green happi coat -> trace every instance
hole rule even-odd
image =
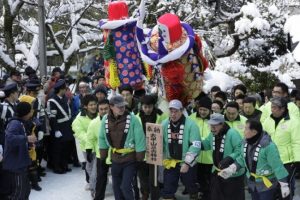
[[[144,134],[142,126],[138,118],[132,113],[130,113],[130,123],[129,128],[124,145],[123,149],[132,149],[136,152],[142,152],[146,150],[146,145],[145,134]],[[101,149],[105,149],[114,148],[109,144],[105,128],[106,123],[105,122],[107,118],[107,115],[105,115],[102,120],[101,123],[99,138],[99,148]]]
[[[200,152],[201,146],[200,142],[201,142],[200,134],[199,133],[199,129],[197,125],[193,120],[188,117],[185,118],[185,119],[183,135],[182,150],[182,155],[181,160],[184,161],[187,153],[190,153],[196,156],[195,159]],[[165,119],[162,123],[163,129],[163,149],[164,159],[175,159],[170,156],[168,138],[168,126],[170,122],[169,119]]]
[[[283,164],[280,158],[278,150],[276,146],[272,141],[270,137],[267,133],[263,133],[255,144],[252,145],[247,143],[246,141],[243,142],[243,146],[241,148],[243,152],[243,160],[245,164],[247,170],[246,174],[248,178],[248,186],[251,191],[256,191],[260,192],[277,187],[278,181],[286,182],[288,180],[285,180],[288,175],[288,173]],[[258,156],[255,155],[255,152],[258,152]],[[251,173],[255,173],[255,177],[253,174],[251,175]],[[267,178],[270,182],[268,184]],[[273,185],[267,185],[271,183]],[[256,163],[256,168],[254,167]]]
[[[238,166],[238,171],[231,176],[235,177],[243,175],[245,171],[243,159],[242,161],[242,147],[241,149],[242,143],[242,138],[238,132],[235,129],[231,128],[226,132],[226,137],[224,143],[224,148],[223,157],[221,160],[229,156],[233,159]],[[208,137],[204,140],[202,142],[202,146],[203,150],[213,150],[213,137],[214,137],[213,133],[210,133]],[[213,172],[214,173],[217,169],[216,165],[217,167],[220,163],[213,163],[212,173]]]

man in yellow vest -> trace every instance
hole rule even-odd
[[[99,140],[100,127],[102,119],[108,112],[109,110],[109,101],[106,99],[104,99],[98,102],[98,116],[90,122],[87,130],[86,149],[91,149],[96,155],[96,161],[93,166],[92,173],[92,178],[96,177],[96,182],[95,180],[96,185],[96,189],[94,195],[92,192],[92,196],[94,196],[94,200],[104,200],[105,198],[105,194],[107,182],[107,176],[109,168],[108,162],[105,160],[100,159]]]
[[[300,159],[300,133],[299,135],[300,125],[299,118],[296,117],[290,114],[288,108],[288,103],[285,97],[275,97],[271,99],[271,115],[264,120],[263,127],[266,132],[271,136],[272,141],[276,144],[279,151],[280,157],[285,167],[289,174],[288,178],[290,183],[291,194],[293,197],[294,191],[295,182],[294,175],[296,169],[299,165]]]
[[[273,88],[272,93],[272,97],[283,97],[287,99],[289,101],[288,99],[289,97],[289,90],[287,85],[281,82],[278,82]],[[262,112],[261,119],[259,120],[263,123],[265,119],[269,117],[272,113],[271,108],[271,104],[273,104],[269,101],[268,103],[260,107],[260,109]],[[288,102],[288,107],[289,115],[292,116],[297,117],[299,120],[300,116],[300,113],[298,108],[294,102],[293,102]]]
[[[239,114],[239,106],[237,102],[232,101],[232,102],[227,103],[225,109],[225,120],[227,124],[228,124],[230,128],[233,128],[236,129],[240,134],[242,138],[244,135],[243,133],[246,122],[247,119],[243,116]]]
[[[212,168],[213,164],[212,155],[212,151],[210,150],[208,151],[201,151],[197,159],[197,176],[198,182],[200,185],[200,190],[202,194],[202,195],[201,199],[206,200],[210,199],[210,181]],[[200,131],[199,133],[201,137],[202,140],[204,140],[209,136],[210,132],[210,124],[209,126],[208,121],[210,118],[212,101],[209,97],[205,96],[200,99],[201,100],[196,101],[196,108],[197,112],[190,115],[191,119],[195,121],[198,126]]]

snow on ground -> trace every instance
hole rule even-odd
[[[42,177],[42,181],[40,184],[43,190],[39,192],[32,190],[30,196],[29,200],[90,200],[92,199],[89,191],[84,190],[86,184],[84,171],[80,168],[72,168],[72,172],[65,174],[61,175],[55,174],[48,170],[46,177]],[[109,177],[109,182],[107,186],[106,195],[106,200],[114,200],[111,177]],[[180,200],[188,199],[188,195],[182,195],[181,193],[184,187],[180,186],[176,195],[177,199]],[[294,197],[294,200],[300,200],[300,193],[299,188],[300,180],[297,181],[296,197]],[[245,190],[246,196],[246,200],[250,200],[249,194]]]
[[[32,190],[30,196],[30,200],[60,200],[88,200],[92,199],[89,191],[84,190],[86,184],[84,171],[80,168],[72,168],[72,172],[67,173],[61,175],[52,173],[52,171],[47,171],[47,175],[44,177],[42,177],[42,181],[40,184],[43,190],[39,192]],[[114,200],[113,195],[111,181],[111,177],[107,186],[107,193],[106,200]]]

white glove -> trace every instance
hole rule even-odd
[[[282,198],[286,198],[290,193],[290,189],[289,188],[288,183],[283,182],[279,182],[281,191]]]
[[[0,163],[3,159],[3,148],[1,144],[0,147]]]
[[[41,141],[42,140],[44,136],[44,132],[43,131],[39,131],[38,134],[38,141]]]
[[[55,131],[55,137],[58,138],[62,137],[62,133],[59,131]]]
[[[237,170],[237,166],[235,164],[231,164],[229,167],[222,170],[218,173],[218,175],[225,179],[227,179],[233,175],[236,171]]]

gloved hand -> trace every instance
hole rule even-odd
[[[0,163],[3,159],[3,148],[1,144],[0,147]]]
[[[87,160],[89,163],[92,162],[93,158],[92,149],[86,149],[86,154]]]
[[[55,131],[55,137],[58,138],[62,137],[62,133],[59,131]]]
[[[282,198],[286,198],[290,193],[290,189],[289,188],[288,183],[283,182],[279,182],[281,191]]]
[[[230,166],[222,170],[218,173],[218,175],[225,179],[227,179],[233,175],[236,171],[237,170],[237,166],[235,164],[231,164]]]
[[[219,162],[218,168],[222,170],[223,169],[228,168],[232,163],[233,165],[234,161],[232,157],[228,156],[226,157],[222,160]]]
[[[42,140],[44,136],[44,132],[43,131],[39,131],[38,134],[38,141],[41,141]]]
[[[185,163],[183,163],[180,170],[180,173],[187,173],[189,169],[189,165]]]

